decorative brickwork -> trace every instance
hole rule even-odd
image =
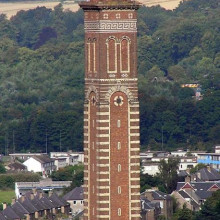
[[[79,3],[85,13],[85,93],[84,116],[84,149],[85,155],[84,200],[85,207],[84,220],[140,220],[140,171],[139,148],[139,108],[137,82],[137,16],[136,11],[139,6],[135,1],[125,0],[119,1],[92,0]]]

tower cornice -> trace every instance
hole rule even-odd
[[[123,0],[121,1],[109,0],[111,1],[83,1],[79,2],[79,6],[84,10],[98,10],[96,11],[103,10],[137,10],[140,8],[141,4],[140,2],[136,1]]]

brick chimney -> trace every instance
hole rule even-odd
[[[207,169],[210,173],[211,171],[211,166],[209,165],[208,164]]]
[[[37,210],[35,213],[35,218],[38,219],[39,218],[39,214]]]
[[[21,197],[21,202],[24,202],[25,200],[25,198],[23,194]]]
[[[48,193],[49,198],[51,195],[52,197],[53,192],[51,189]]]
[[[30,214],[26,214],[25,217],[26,215],[26,220],[30,220],[31,218],[30,219]]]
[[[37,189],[35,188],[33,188],[32,191],[35,196],[37,192]]]
[[[16,201],[17,200],[13,198],[12,201],[11,205],[12,203],[12,205],[15,204]]]
[[[146,190],[145,192],[145,196],[148,200],[153,201],[154,199],[152,193],[153,195],[153,191],[151,190]]]
[[[185,183],[189,183],[191,180],[190,176],[186,176],[185,179]]]
[[[31,192],[30,199],[33,200],[35,196],[33,192],[32,194]]]
[[[43,196],[43,192],[40,192],[39,194],[39,198],[40,200]]]
[[[7,203],[5,201],[3,204],[3,209],[4,211],[7,207]]]

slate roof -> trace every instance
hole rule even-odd
[[[141,207],[142,211],[147,210],[153,210],[157,208],[160,208],[160,203],[158,202],[152,202],[145,198],[143,199],[141,199]]]
[[[53,204],[54,206],[55,204],[55,207],[65,206],[69,204],[63,199],[59,197],[58,197],[56,193],[53,193],[49,198],[49,199]]]
[[[52,194],[49,198],[44,194],[43,193],[40,197],[40,193],[33,194],[33,192],[31,196],[31,193],[27,193],[17,200],[12,206],[8,206],[6,209],[1,212],[0,213],[0,220],[6,220],[21,219],[25,217],[25,214],[32,214],[36,212],[50,209],[55,208],[59,208],[62,206],[69,206],[69,203],[68,203],[63,199],[59,197],[55,194]],[[34,196],[32,199],[30,197]]]
[[[178,175],[180,177],[185,177],[189,175],[189,173],[187,171],[183,170],[179,172]]]
[[[220,181],[216,182],[214,181],[212,182],[192,182],[188,183],[196,190],[199,191],[201,190],[206,191],[212,187],[212,186],[216,184],[220,189]],[[183,182],[178,182],[177,184],[177,188],[176,190],[178,191],[187,183]]]
[[[182,190],[181,190],[178,192],[184,199],[191,198],[190,203],[192,205],[194,206],[192,207],[199,208],[200,206],[197,201],[194,200],[193,195],[189,195],[189,194]]]
[[[199,177],[201,180],[206,181],[216,181],[220,180],[220,173],[219,175],[218,171],[211,167],[207,168],[203,168],[196,172],[198,173],[196,173],[197,177]]]
[[[23,218],[25,214],[29,214],[29,212],[23,207],[19,201],[17,201],[11,206],[12,208],[16,213],[18,215],[22,218],[22,216]]]
[[[8,206],[7,208],[2,211],[2,214],[6,217],[4,218],[12,220],[15,219],[20,219],[20,216],[13,210],[11,206]]]
[[[171,196],[167,194],[160,191],[152,191],[152,195],[154,199],[155,200],[159,200],[163,199],[164,200],[171,199]]]
[[[7,220],[4,215],[0,213],[0,220]]]
[[[51,209],[55,207],[48,197],[44,197],[44,195],[41,199],[40,197],[40,200],[44,205],[46,208],[47,209]]]
[[[27,168],[24,164],[17,162],[15,162],[10,164],[7,166],[11,169],[20,170],[25,170]]]
[[[22,202],[21,200],[19,201],[26,210],[30,213],[36,213],[34,212],[38,211],[36,207],[32,204],[31,200],[27,198],[24,198],[26,199]]]
[[[81,187],[77,187],[75,188],[71,191],[64,195],[63,198],[65,201],[72,200],[83,200],[83,188]]]
[[[54,162],[54,159],[49,158],[47,155],[36,155],[31,158],[33,158],[41,163],[47,163]]]

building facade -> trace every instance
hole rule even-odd
[[[134,1],[126,0],[119,1],[101,0],[82,1],[80,4],[84,11],[85,35],[85,94],[84,117],[84,148],[85,156],[84,163],[85,167],[84,180],[84,201],[85,205],[84,216],[84,220],[110,219],[113,220],[140,220],[140,163],[139,140],[139,109],[137,79],[137,16],[136,12],[140,5]]]

